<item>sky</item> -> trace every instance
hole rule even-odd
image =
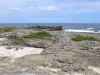
[[[1,0],[0,3],[0,23],[100,23],[100,0]]]

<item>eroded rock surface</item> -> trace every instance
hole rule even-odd
[[[53,37],[45,39],[24,39],[26,44],[24,45],[28,46],[40,48],[44,48],[43,52],[40,54],[36,54],[26,55],[22,57],[18,58],[4,57],[0,57],[0,75],[100,75],[100,42],[96,41],[84,41],[76,42],[71,40],[72,35],[73,36],[80,35],[89,35],[89,32],[88,34],[84,33],[83,34],[79,33],[69,33],[62,31],[47,31],[50,32],[53,36]],[[23,29],[22,31],[20,30],[13,31],[8,34],[12,35],[10,34],[15,33],[19,36],[21,36],[25,34],[28,34],[34,31],[35,30],[27,29]],[[6,45],[8,46],[7,49],[10,50],[13,48],[9,47],[13,45],[13,44],[9,43],[10,40],[6,39],[6,41],[0,42],[3,44],[0,44],[2,47],[2,45]],[[90,34],[90,36],[94,36],[99,39],[100,34]],[[24,47],[19,45],[16,48],[18,48],[18,50],[22,47]],[[3,36],[5,36],[6,32]],[[15,46],[17,45],[14,45],[14,47],[15,49]],[[27,32],[28,31],[30,32]],[[17,32],[19,33],[16,33]]]

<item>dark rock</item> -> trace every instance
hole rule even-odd
[[[63,30],[63,27],[61,26],[32,26],[33,29],[42,30],[40,29],[45,29],[51,31],[56,31]]]
[[[14,47],[9,46],[5,48],[9,49],[12,49]]]

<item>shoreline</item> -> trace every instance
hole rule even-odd
[[[95,30],[83,29],[64,29],[65,32],[71,32],[84,33],[100,33],[99,29],[97,32]]]

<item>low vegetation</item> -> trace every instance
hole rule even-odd
[[[7,38],[11,40],[14,44],[21,45],[25,44],[25,42],[23,38],[21,37],[19,37],[15,35],[11,35],[7,37]]]
[[[82,41],[86,40],[93,41],[100,41],[100,40],[99,40],[96,38],[92,36],[86,36],[78,35],[74,37],[72,37],[73,42],[74,41]]]
[[[28,35],[25,35],[22,37],[27,38],[42,38],[40,39],[47,37],[49,37],[53,36],[49,33],[44,31],[40,32],[35,32]]]
[[[2,27],[2,30],[6,32],[9,32],[13,30],[14,28],[15,30],[15,27],[9,26],[6,26]]]

